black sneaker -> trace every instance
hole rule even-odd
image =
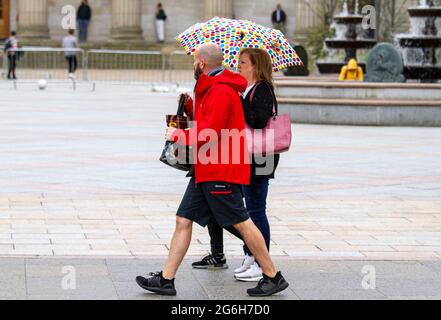
[[[200,261],[196,262],[192,264],[192,267],[196,269],[228,269],[228,264],[227,266],[225,255],[222,253],[218,254],[211,254],[205,257]]]
[[[263,279],[259,281],[257,287],[247,290],[248,295],[255,297],[264,297],[273,295],[282,291],[286,289],[289,285],[280,272],[278,272],[274,278],[270,278],[263,273]]]
[[[162,272],[156,273],[150,273],[151,278],[145,278],[139,275],[136,279],[137,284],[144,289],[160,295],[172,296],[176,296],[177,293],[175,289],[174,280],[168,280],[162,277]]]

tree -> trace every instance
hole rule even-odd
[[[317,4],[317,2],[313,2],[306,0],[302,0],[305,4],[319,19],[319,24],[310,31],[308,38],[305,43],[307,47],[311,57],[311,62],[320,59],[326,55],[324,48],[324,42],[327,38],[332,37],[336,32],[330,28],[334,16],[342,6],[343,0],[319,0]]]
[[[407,8],[411,5],[411,1],[407,0],[376,0],[376,6],[378,19],[377,20],[378,40],[384,42],[392,42],[396,34],[404,31],[403,27],[408,25],[408,19]]]

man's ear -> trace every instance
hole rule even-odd
[[[205,69],[206,65],[206,64],[205,60],[200,60],[200,66],[202,70]]]

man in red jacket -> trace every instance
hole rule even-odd
[[[137,277],[136,281],[143,289],[163,295],[176,295],[174,278],[190,244],[192,233],[193,221],[205,227],[212,218],[222,227],[233,226],[238,230],[263,270],[264,278],[256,287],[247,291],[250,296],[268,296],[285,290],[289,285],[276,269],[270,257],[262,235],[250,218],[244,205],[241,185],[250,183],[250,168],[245,136],[245,121],[239,93],[245,91],[247,83],[243,77],[222,68],[223,56],[220,46],[209,43],[201,46],[195,53],[194,58],[195,76],[197,83],[195,90],[195,99],[188,98],[186,106],[187,113],[195,122],[195,126],[187,131],[167,128],[166,139],[184,145],[192,145],[195,152],[194,176],[190,181],[183,199],[177,213],[175,232],[172,239],[168,259],[162,272],[151,274],[152,278]],[[232,139],[240,142],[232,143]]]

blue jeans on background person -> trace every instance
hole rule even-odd
[[[266,214],[266,209],[269,186],[269,178],[265,177],[253,177],[249,186],[243,186],[243,190],[245,198],[246,206],[249,215],[254,223],[261,232],[265,240],[269,252],[270,248],[270,228],[268,218]],[[215,221],[208,223],[208,229],[210,237],[211,250],[212,254],[223,253],[223,230]],[[224,228],[237,237],[243,240],[241,234],[232,226]],[[244,253],[251,256],[252,254],[248,247],[244,244]]]
[[[249,186],[243,186],[243,188],[247,210],[252,220],[257,227],[261,232],[265,240],[268,251],[270,250],[270,228],[268,218],[266,214],[267,199],[269,186],[269,178],[265,177],[259,177],[257,178],[252,178]],[[244,248],[245,254],[252,255],[251,251],[245,245]]]
[[[81,42],[83,42],[87,41],[88,34],[88,30],[89,20],[78,20],[79,36],[79,41]]]

